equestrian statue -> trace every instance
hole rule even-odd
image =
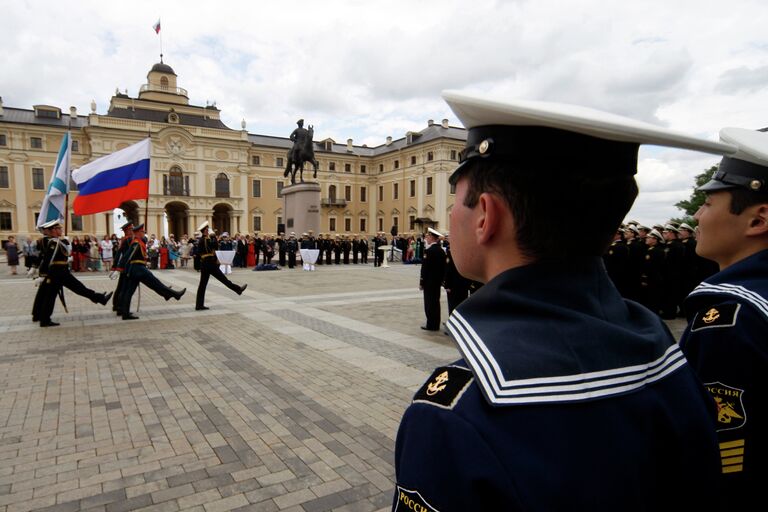
[[[319,164],[314,155],[313,142],[313,126],[309,125],[308,129],[303,128],[304,120],[300,118],[297,122],[298,127],[290,134],[290,139],[293,143],[293,147],[288,151],[286,168],[284,173],[284,177],[291,175],[291,185],[296,183],[295,177],[298,170],[300,173],[300,181],[304,183],[303,176],[304,164],[308,162],[312,163],[314,168],[313,178],[317,179],[317,173]]]

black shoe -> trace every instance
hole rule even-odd
[[[242,295],[242,294],[245,290],[247,288],[247,284],[243,284],[245,285],[242,285],[237,293],[239,294],[237,295]]]
[[[432,331],[437,331],[440,329],[438,328],[430,328],[426,326],[421,326],[419,327],[423,330]]]
[[[202,310],[208,310],[211,308],[204,306],[197,306],[195,309],[199,311]]]
[[[105,305],[108,303],[114,292],[110,292],[108,293],[102,293],[98,299],[98,303]]]
[[[172,289],[170,295],[166,296],[165,299],[167,302],[170,298],[174,298],[178,301],[185,294],[186,290],[186,288],[183,289],[179,291],[173,291]]]
[[[57,326],[61,325],[59,323],[49,320],[47,321],[41,321],[40,324],[41,327],[46,327]]]
[[[122,319],[125,320],[132,320],[139,319],[139,317],[134,315],[130,313],[122,315]]]

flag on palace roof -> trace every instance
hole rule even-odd
[[[158,35],[161,29],[161,22],[159,18],[156,23],[153,26],[154,31],[155,31]]]
[[[100,158],[83,166],[72,173],[73,181],[78,184],[79,193],[72,204],[75,215],[83,215],[109,211],[120,206],[123,202],[135,199],[148,199],[151,141],[147,138],[140,142],[109,155]]]
[[[69,132],[65,132],[57,158],[57,159],[47,192],[42,204],[36,227],[39,228],[45,223],[56,220],[63,220],[65,216],[65,201],[68,190],[69,182],[71,154],[71,137]]]

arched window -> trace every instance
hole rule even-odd
[[[184,192],[184,179],[182,171],[179,167],[172,167],[169,172],[169,183],[170,195],[180,196],[182,195],[186,195]]]
[[[169,84],[167,77],[163,76],[160,81],[162,91],[163,90],[168,90]]]
[[[216,179],[215,184],[216,197],[230,197],[229,179],[225,173],[219,173]]]
[[[329,188],[329,200],[331,203],[335,203],[337,194],[336,191],[336,186],[334,185],[330,185]]]

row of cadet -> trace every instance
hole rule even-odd
[[[718,271],[717,263],[696,254],[696,229],[685,223],[678,224],[671,222],[664,225],[644,226],[635,221],[629,221],[618,229],[611,244],[603,256],[605,267],[614,284],[623,297],[639,302],[665,319],[671,319],[684,316],[682,306],[683,301],[698,284]]]

